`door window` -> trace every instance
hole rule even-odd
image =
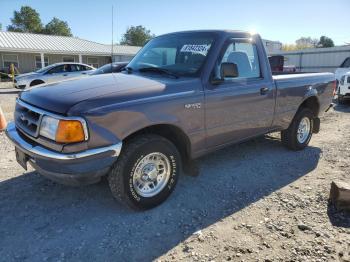
[[[260,78],[261,76],[259,60],[257,49],[256,45],[250,42],[242,41],[234,41],[229,44],[224,50],[222,58],[218,62],[215,69],[215,75],[217,78],[221,78],[220,71],[222,63],[233,63],[237,65],[238,73],[238,77],[232,78],[225,78],[225,80],[239,79]]]
[[[71,72],[72,70],[72,69],[70,64],[63,64],[65,65],[60,65],[53,68],[48,71],[48,74],[61,73]]]

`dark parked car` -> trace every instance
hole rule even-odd
[[[238,31],[225,31],[214,30],[172,33],[157,37],[148,42],[145,46],[128,65],[123,74],[105,74],[41,86],[21,93],[16,105],[14,121],[8,125],[7,136],[15,143],[17,160],[25,169],[28,162],[41,174],[61,183],[78,185],[98,182],[102,176],[107,175],[111,191],[116,199],[134,208],[147,209],[162,203],[173,191],[183,169],[188,174],[197,170],[192,160],[223,147],[272,132],[280,131],[282,143],[292,150],[301,150],[308,145],[313,133],[319,132],[320,122],[319,117],[331,103],[335,77],[332,73],[295,74],[272,76],[270,66],[260,36]],[[217,174],[213,174],[213,179],[218,179]]]
[[[122,71],[128,63],[129,62],[115,62],[113,63],[107,64],[95,70],[91,73],[91,75],[95,75],[111,73],[118,73]]]

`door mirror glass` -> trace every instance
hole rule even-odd
[[[221,64],[220,75],[221,75],[221,79],[230,78],[235,78],[239,76],[237,64],[233,63],[231,63],[225,62]]]

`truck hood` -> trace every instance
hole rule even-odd
[[[56,113],[68,115],[71,108],[81,103],[88,104],[90,108],[85,108],[85,110],[90,110],[107,104],[123,102],[165,94],[178,91],[174,88],[169,87],[182,83],[187,80],[164,78],[147,78],[143,76],[132,74],[134,75],[119,73],[117,74],[105,74],[76,79],[35,87],[22,92],[20,95],[20,99],[36,107]],[[190,85],[181,85],[184,86],[192,86]]]

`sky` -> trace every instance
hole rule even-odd
[[[118,42],[129,26],[143,25],[156,35],[183,30],[202,29],[222,29],[245,30],[259,33],[264,39],[275,40],[285,43],[293,43],[302,36],[316,38],[325,35],[332,38],[337,46],[350,42],[349,18],[350,0],[295,0],[291,1],[271,0],[187,0],[175,0],[171,1],[161,0],[80,0],[0,0],[0,21],[4,31],[10,23],[10,19],[13,15],[14,10],[19,10],[21,6],[28,5],[38,11],[44,24],[48,22],[55,16],[62,20],[67,21],[74,36],[93,41],[107,44],[111,43],[112,35],[111,28],[112,6],[114,6],[114,41]]]

